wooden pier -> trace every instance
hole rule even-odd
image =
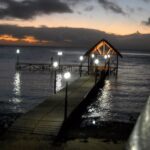
[[[1,149],[6,150],[10,150],[22,149],[20,150],[30,149],[35,150],[44,148],[45,149],[52,149],[54,148],[52,144],[60,129],[64,121],[64,101],[65,97],[66,89],[63,89],[56,94],[50,95],[50,97],[38,106],[33,109],[16,120],[15,122],[9,129],[0,139],[0,145]],[[74,109],[85,99],[87,95],[91,90],[96,85],[98,80],[104,80],[108,73],[112,71],[118,72],[118,56],[122,57],[120,53],[105,40],[102,40],[99,42],[84,55],[85,58],[84,61],[89,61],[84,64],[84,62],[77,64],[59,64],[59,70],[70,70],[73,68],[78,68],[81,74],[82,73],[82,69],[87,70],[87,74],[85,74],[77,80],[72,83],[69,87],[68,94],[68,104],[67,108],[68,108],[67,115],[69,116]],[[40,71],[49,70],[53,70],[52,64],[38,63],[25,63],[17,61],[16,66],[16,70],[42,70]],[[107,56],[108,58],[103,65],[95,64],[95,65],[91,63],[92,59],[91,59],[90,55],[94,53],[96,58],[103,57]],[[115,65],[111,65],[115,58],[116,62]],[[108,56],[111,55],[111,58]]]
[[[21,117],[14,123],[8,131],[0,140],[0,147],[4,150],[10,149],[10,146],[12,150],[24,147],[28,148],[29,149],[35,149],[38,147],[47,147],[46,149],[50,148],[51,143],[58,133],[64,120],[64,105],[65,89],[64,89],[54,95],[51,95],[47,100]],[[84,76],[79,79],[69,86],[68,97],[68,117],[72,111],[77,107],[86,96],[91,89],[94,85],[95,84],[93,76]]]
[[[83,72],[81,71],[87,69],[88,74],[98,71],[101,71],[105,69],[109,69],[110,72],[118,72],[119,58],[120,56],[122,59],[122,55],[119,52],[119,51],[114,48],[109,42],[103,39],[97,43],[90,49],[84,54],[84,60],[82,61],[78,64],[60,64],[60,61],[59,63],[59,67],[58,69],[62,71],[67,70],[71,71],[75,68],[79,69],[79,72]],[[53,70],[53,62],[49,63],[28,63],[20,62],[19,56],[17,55],[16,69],[19,70],[23,70],[38,71]],[[95,59],[102,59],[106,61],[102,64],[95,64],[94,59],[95,56]],[[94,57],[92,58],[91,56],[93,55]]]

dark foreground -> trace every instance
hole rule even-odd
[[[83,77],[72,85],[70,86],[69,97],[70,97],[68,105],[69,118],[63,124],[64,100],[64,90],[60,91],[57,95],[53,95],[43,103],[18,119],[15,122],[8,130],[0,139],[0,147],[4,150],[23,150],[30,149],[34,150],[43,149],[89,149],[99,149],[105,150],[112,149],[116,150],[119,149],[123,149],[126,141],[132,128],[132,125],[122,123],[108,122],[104,122],[95,127],[90,125],[83,128],[80,125],[82,121],[80,117],[83,110],[84,111],[87,105],[92,102],[92,97],[97,93],[98,87],[101,88],[104,86],[104,78],[97,83],[91,91],[91,87],[94,85],[93,81],[94,81],[93,77]],[[88,90],[90,91],[88,95],[86,95]]]

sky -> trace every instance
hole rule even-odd
[[[94,29],[97,31],[103,31],[109,34],[123,35],[127,35],[135,33],[150,34],[150,0],[0,0],[0,42],[13,43],[17,42],[24,43],[37,43],[39,39],[31,34],[23,34],[22,37],[15,36],[15,31],[20,32],[17,30],[31,28],[31,33],[36,29],[42,30],[40,28],[53,29],[62,27],[69,28],[79,28]],[[39,40],[44,44],[50,41],[43,39]],[[9,32],[3,33],[2,29]],[[15,30],[13,33],[12,31],[14,27],[15,25]],[[6,26],[6,29],[3,27]]]

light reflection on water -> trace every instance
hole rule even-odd
[[[16,49],[19,48],[19,47],[0,47],[0,103],[0,128],[3,123],[4,120],[4,124],[10,121],[17,116],[28,111],[32,109],[49,97],[49,95],[53,94],[54,90],[53,86],[54,84],[54,73],[51,71],[32,71],[26,70],[18,72],[17,73],[15,68],[16,58]],[[21,62],[32,63],[49,63],[51,57],[56,58],[57,56],[58,49],[42,47],[20,47],[20,49],[21,49],[20,60]],[[74,63],[78,63],[78,56],[83,55],[83,51],[74,49],[74,51],[71,49],[64,49],[62,48],[64,55],[61,61],[62,63],[66,64],[70,62]],[[57,77],[56,89],[58,93],[58,91],[63,88],[64,84],[64,82],[61,74],[59,73],[58,72]],[[75,81],[73,80],[77,79],[76,74],[73,74],[71,79],[70,82]]]
[[[81,116],[84,118],[89,117],[87,118],[92,117],[99,117],[103,120],[106,120],[104,119],[108,118],[109,112],[111,109],[111,104],[112,106],[111,99],[111,90],[110,92],[111,86],[111,82],[108,80],[106,80],[104,88],[101,91],[101,96],[98,96],[97,101],[93,104],[92,104],[87,108],[88,112],[88,114]]]
[[[13,82],[13,91],[14,95],[10,100],[9,98],[9,102],[11,105],[10,110],[13,112],[18,112],[19,113],[20,112],[21,113],[25,111],[21,108],[21,105],[20,105],[23,100],[21,97],[21,73],[20,72],[16,72],[14,75]]]
[[[107,120],[112,119],[112,115],[116,118],[121,120],[125,120],[126,113],[131,114],[135,112],[139,112],[144,105],[145,99],[146,101],[145,95],[149,94],[150,76],[149,70],[150,70],[149,60],[149,56],[143,56],[139,55],[124,55],[124,58],[120,62],[119,77],[116,85],[116,81],[107,80],[104,88],[97,97],[96,102],[88,106],[88,111],[82,116],[87,117],[95,117]],[[0,72],[1,70],[0,79],[0,113],[5,113],[9,112],[12,113],[25,112],[39,104],[51,94],[53,93],[53,77],[52,73],[48,72],[39,72],[41,71],[33,72],[24,71],[22,72],[15,72],[15,67],[16,57],[14,47],[10,47],[0,51]],[[24,47],[22,52],[20,58],[22,62],[49,62],[50,56],[56,57],[56,53],[58,50],[45,49],[41,48]],[[78,57],[84,53],[80,50],[69,50],[63,53],[66,55],[63,58],[62,62],[67,63],[69,62],[78,63]],[[57,81],[56,85],[57,91],[63,87],[63,82],[62,75],[58,73],[57,76]],[[93,125],[97,119],[94,118]]]
[[[91,120],[96,120],[96,123],[103,121],[107,121],[128,122],[134,122],[137,118],[139,114],[142,110],[143,109],[149,95],[150,87],[150,73],[149,56],[145,57],[139,55],[131,56],[126,55],[120,62],[118,78],[113,77],[115,76],[110,77],[106,80],[105,85],[103,89],[100,89],[100,91],[97,95],[94,102],[88,106],[86,112],[83,112],[82,116],[83,120],[82,124],[83,126],[89,123],[91,123]]]
[[[62,89],[63,83],[62,84],[63,80],[63,76],[60,72],[58,75],[57,73],[56,80],[56,91],[58,91]]]
[[[13,99],[9,99],[9,103],[10,102],[14,104],[18,104],[22,102],[22,100],[20,96],[21,96],[21,76],[20,72],[16,72],[14,75],[13,81],[14,79],[13,84],[13,92],[15,96],[13,97],[11,98]],[[16,108],[16,106],[13,107]]]
[[[14,86],[13,90],[16,96],[20,96],[21,94],[21,78],[20,80],[21,74],[18,72],[16,72],[14,76],[14,80],[13,85]]]

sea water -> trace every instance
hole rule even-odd
[[[84,54],[86,51],[86,49],[72,49],[62,48],[36,47],[0,47],[0,127],[8,124],[14,121],[14,118],[19,115],[25,113],[44,101],[50,94],[53,94],[54,82],[54,74],[49,71],[18,71],[15,69],[16,57],[16,49],[20,48],[19,60],[20,62],[45,63],[50,63],[51,57],[55,59],[53,60],[58,60],[57,52],[61,50],[64,53],[61,59],[61,63],[68,63],[79,64],[79,56]],[[136,118],[143,108],[147,99],[149,95],[150,87],[150,54],[147,52],[139,52],[134,51],[134,52],[123,51],[123,57],[124,58],[120,59],[118,76],[117,78],[111,77],[106,79],[104,89],[99,89],[99,93],[95,97],[94,102],[87,107],[87,110],[82,116],[85,122],[90,119],[94,119],[95,124],[99,121],[109,121],[116,120],[122,122],[128,122],[132,116]],[[61,73],[57,75],[57,92],[64,87],[64,80]],[[72,75],[72,80],[78,79],[78,73]]]
[[[98,125],[102,122],[114,122],[135,123],[135,122],[145,105],[147,100],[150,95],[150,53],[145,53],[141,52],[125,52],[121,54],[123,54],[123,58],[119,60],[119,65],[118,76],[112,75],[111,75],[105,80],[105,84],[103,88],[104,89],[99,89],[99,91],[91,104],[87,106],[86,113],[85,111],[82,115],[83,123],[82,121],[81,126],[88,126],[94,123],[94,125]]]
[[[84,50],[78,49],[79,50],[74,49],[60,48],[38,47],[0,47],[0,128],[6,125],[6,127],[13,122],[15,118],[21,114],[25,113],[44,101],[49,96],[54,93],[54,71],[32,71],[26,70],[18,71],[15,69],[16,59],[17,58],[16,49],[20,48],[19,60],[20,62],[31,63],[51,63],[52,56],[54,61],[58,61],[59,59],[57,55],[57,51],[63,51],[63,55],[60,60],[60,63],[65,64],[69,63],[74,64],[79,64],[79,56],[84,54]],[[57,77],[56,88],[57,92],[62,89],[65,85],[65,80],[64,82],[63,74],[57,71]],[[72,74],[71,81],[73,81],[79,77],[78,69]]]

